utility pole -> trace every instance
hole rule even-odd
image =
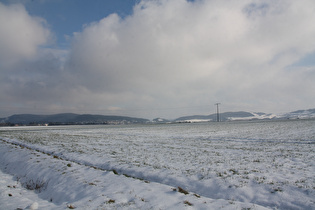
[[[219,111],[219,104],[220,104],[222,103],[217,103],[215,104],[217,107],[217,122],[221,121],[220,120]]]

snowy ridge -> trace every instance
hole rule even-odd
[[[279,114],[278,118],[296,119],[308,119],[315,118],[315,109],[310,109],[306,110],[300,110],[288,113],[280,114]]]
[[[248,112],[253,115],[252,116],[246,117],[228,117],[227,119],[228,121],[249,120],[259,120],[272,119],[276,119],[277,117],[277,115],[273,114],[258,113],[252,112]]]
[[[292,112],[286,113],[275,114],[269,113],[270,114],[259,112],[243,112],[245,111],[237,112],[228,112],[220,113],[220,121],[237,121],[258,120],[265,120],[298,119],[310,119],[315,118],[315,109],[309,109],[307,110],[300,110]],[[173,121],[178,122],[185,122],[189,123],[198,122],[206,122],[217,121],[217,116],[216,114],[213,114],[209,115],[197,115],[191,116],[181,117]]]

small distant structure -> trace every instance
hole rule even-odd
[[[218,111],[216,111],[217,117],[217,122],[220,122],[219,109],[219,105],[222,103],[217,103],[215,104],[217,108],[216,110]]]

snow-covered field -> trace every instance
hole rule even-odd
[[[23,127],[0,128],[0,163],[1,188],[0,209],[23,209],[32,204],[40,209],[185,209],[315,209],[315,120],[291,120],[287,121],[224,122],[213,123],[140,125],[98,126]]]

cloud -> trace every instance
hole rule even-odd
[[[18,4],[15,4],[7,6],[1,3],[0,4],[0,33],[1,37],[0,42],[0,56],[1,66],[6,67],[7,65],[11,65],[23,59],[30,59],[36,55],[38,47],[42,45],[46,44],[51,37],[51,33],[47,28],[44,20],[40,18],[30,16],[22,5]]]
[[[164,0],[160,1],[142,1],[134,7],[134,13],[125,19],[113,14],[99,21],[86,26],[81,33],[75,33],[71,56],[68,64],[71,74],[75,76],[78,82],[92,92],[107,93],[114,93],[123,97],[133,94],[135,101],[125,100],[126,105],[139,107],[142,101],[143,106],[180,107],[184,104],[192,106],[211,104],[219,100],[229,109],[242,109],[245,103],[248,108],[273,110],[278,104],[277,100],[283,100],[283,106],[290,101],[300,100],[295,95],[290,97],[292,88],[296,94],[310,97],[305,89],[315,88],[312,84],[297,86],[296,78],[304,78],[305,73],[302,69],[294,73],[285,69],[315,49],[315,27],[310,24],[310,20],[315,20],[315,15],[312,9],[315,5],[313,1],[308,0],[300,1],[252,1],[248,0],[238,1],[200,1],[188,2],[184,0],[177,0],[171,1]],[[305,102],[311,103],[313,99],[309,99]]]
[[[314,88],[315,67],[292,66],[305,56],[315,51],[315,24],[309,24],[315,21],[315,2],[311,0],[275,0],[242,0],[238,1],[220,0],[205,1],[165,0],[154,1],[144,0],[134,6],[133,14],[123,18],[114,13],[99,21],[85,25],[81,32],[74,33],[71,48],[67,57],[46,53],[42,59],[24,66],[33,65],[32,70],[16,71],[10,75],[12,84],[21,79],[20,86],[11,90],[11,97],[19,96],[28,102],[33,96],[33,102],[46,104],[42,101],[49,101],[49,110],[107,114],[124,114],[152,118],[160,116],[170,118],[191,114],[209,114],[214,112],[214,103],[221,102],[223,111],[251,110],[255,111],[278,112],[282,110],[289,111],[301,108],[311,108],[315,102],[311,92]],[[35,40],[26,37],[20,47],[12,44],[7,47],[15,58],[27,57],[34,54],[40,45],[47,41],[47,29],[36,20],[28,16],[24,9],[19,7],[18,12],[27,16],[39,31],[33,36],[41,36]],[[30,91],[37,88],[36,94],[27,95],[21,89]],[[7,7],[2,5],[1,9],[12,10],[17,6]],[[15,27],[14,31],[19,31],[20,27]]]
[[[53,42],[53,34],[49,29],[45,20],[39,17],[34,17],[28,14],[23,5],[19,4],[5,5],[0,2],[0,81],[1,85],[0,90],[1,99],[0,106],[2,111],[0,115],[4,115],[16,113],[15,106],[22,108],[31,104],[32,109],[39,101],[43,101],[47,98],[52,97],[51,92],[47,91],[60,79],[56,77],[63,77],[56,70],[61,68],[59,65],[61,60],[56,58],[54,55],[61,54],[58,50],[50,50],[44,47]],[[11,113],[5,110],[13,110]]]

